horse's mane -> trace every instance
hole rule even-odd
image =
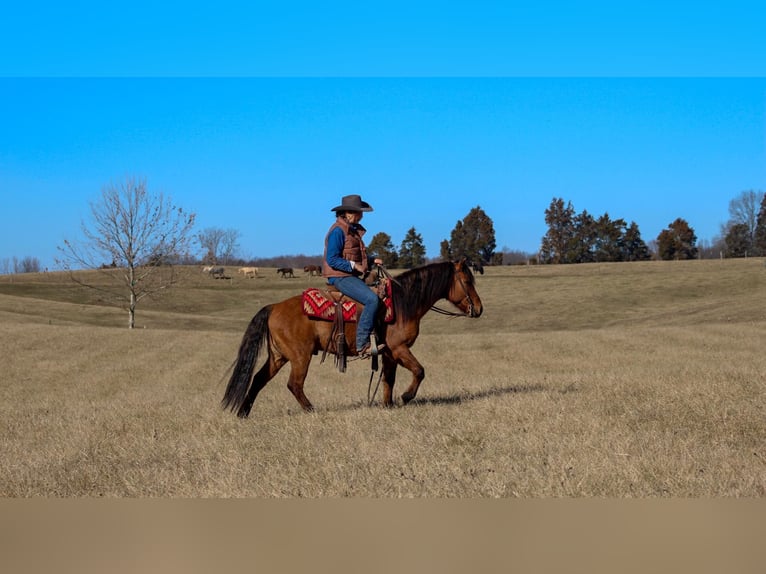
[[[392,287],[392,296],[395,315],[407,321],[417,318],[438,299],[446,297],[453,279],[455,269],[452,262],[440,262],[426,265],[408,270],[395,277]]]

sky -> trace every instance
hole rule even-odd
[[[706,6],[647,2],[625,8],[606,2],[540,2],[520,9],[512,2],[391,2],[384,9],[343,2],[320,4],[228,3],[202,8],[174,3],[118,5],[33,2],[5,9],[0,34],[0,259],[36,257],[44,267],[54,268],[58,244],[81,237],[80,227],[103,188],[136,176],[197,216],[197,228],[234,229],[240,233],[239,255],[246,258],[320,254],[334,208],[346,194],[359,194],[375,208],[363,221],[371,236],[385,231],[397,247],[412,226],[422,236],[428,257],[438,257],[440,244],[473,207],[480,206],[494,223],[497,248],[535,253],[545,232],[544,211],[555,197],[571,201],[576,211],[635,221],[647,242],[678,217],[687,219],[701,241],[712,241],[728,218],[728,202],[747,189],[766,190],[766,37],[762,30],[764,7],[736,1]]]

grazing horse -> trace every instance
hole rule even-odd
[[[322,274],[322,270],[321,266],[317,265],[306,265],[304,268],[304,272],[309,273],[309,276],[321,276]]]
[[[254,278],[258,276],[258,268],[256,267],[243,267],[238,269],[238,273],[242,273],[245,277]]]
[[[305,411],[313,411],[313,406],[302,390],[312,356],[330,345],[333,323],[310,318],[304,314],[301,294],[264,307],[253,317],[243,336],[233,370],[222,400],[222,407],[236,413],[241,418],[248,417],[258,393],[289,361],[291,366],[287,387]],[[439,262],[408,270],[391,280],[391,295],[394,312],[393,322],[380,325],[378,330],[386,346],[381,352],[382,364],[383,402],[384,406],[394,406],[392,397],[397,367],[401,365],[412,373],[411,383],[401,397],[404,405],[413,400],[424,377],[424,369],[410,350],[419,334],[420,321],[438,300],[446,299],[458,308],[461,316],[480,317],[483,309],[481,300],[476,291],[474,277],[465,260],[458,262]],[[346,341],[355,341],[356,323],[345,323],[345,334]],[[267,360],[256,374],[255,369],[261,349],[266,349]],[[355,355],[358,350],[351,348],[348,353]],[[384,305],[380,305],[381,313],[385,313]]]
[[[282,278],[290,277],[294,277],[294,273],[292,268],[286,267],[282,267],[284,268],[278,268],[277,271],[278,274],[281,274]]]
[[[222,266],[208,266],[203,268],[203,273],[206,273],[215,278],[219,278],[225,276],[225,268]]]

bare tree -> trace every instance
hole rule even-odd
[[[40,262],[38,258],[30,256],[26,256],[19,262],[17,273],[35,273],[40,272],[41,268]]]
[[[110,184],[102,189],[100,200],[90,204],[90,221],[81,225],[84,240],[80,242],[65,240],[59,251],[62,257],[57,262],[70,271],[71,278],[81,285],[107,293],[124,305],[129,314],[128,328],[135,328],[135,307],[143,299],[163,291],[178,281],[171,263],[188,248],[195,215],[172,204],[171,200],[160,193],[153,194],[148,191],[145,180],[128,177],[120,185]],[[72,269],[99,269],[109,280],[106,285],[88,281],[88,277],[73,274]]]
[[[761,202],[763,201],[764,193],[760,191],[750,190],[742,192],[729,202],[729,213],[730,219],[726,226],[726,232],[724,235],[728,234],[730,228],[736,225],[740,225],[745,226],[739,229],[745,232],[748,239],[747,244],[747,250],[752,252],[752,247],[755,241],[756,230],[758,221],[758,215]]]
[[[239,247],[238,242],[241,235],[239,231],[232,229],[210,228],[206,228],[197,235],[197,240],[203,252],[203,259],[206,263],[215,264],[228,264]]]

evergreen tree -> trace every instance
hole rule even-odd
[[[611,220],[607,212],[598,218],[595,223],[596,232],[595,236],[594,255],[595,261],[602,262],[615,262],[624,260],[624,246],[626,222],[622,219]]]
[[[698,251],[696,245],[697,238],[693,230],[685,220],[681,218],[677,218],[669,227],[662,231],[657,238],[659,257],[664,260],[678,260],[693,259],[697,257]]]
[[[448,260],[455,260],[462,256],[466,256],[468,250],[467,243],[466,234],[463,227],[463,223],[460,219],[456,224],[451,233],[447,249],[446,250],[442,244],[442,251],[448,253]]]
[[[754,239],[754,255],[759,256],[766,256],[766,195],[764,195],[761,201],[760,208],[757,217],[757,222]]]
[[[398,263],[399,267],[408,269],[425,264],[425,249],[421,235],[417,233],[415,228],[411,227],[408,231],[401,244],[399,252],[399,259]]]
[[[466,239],[466,243],[467,251],[466,256],[473,261],[479,261],[485,263],[490,263],[493,258],[496,246],[495,233],[492,219],[478,206],[475,206],[463,220],[463,227]]]
[[[585,210],[580,214],[575,216],[574,221],[574,235],[571,239],[564,258],[569,263],[586,263],[595,261],[595,247],[597,243],[597,224],[595,219]]]
[[[541,260],[545,263],[568,263],[570,247],[576,242],[575,235],[575,210],[570,201],[565,206],[562,198],[554,198],[545,213],[545,221],[548,226],[548,230],[542,240],[541,249]]]
[[[471,209],[464,219],[457,222],[452,232],[448,243],[442,242],[441,247],[441,258],[447,260],[456,260],[464,257],[474,262],[491,263],[494,259],[496,245],[495,233],[492,219],[479,206],[475,207]]]
[[[445,239],[440,244],[440,257],[442,261],[449,261],[453,260],[449,241]]]
[[[725,238],[726,247],[725,252],[727,257],[735,258],[746,257],[752,254],[752,244],[748,225],[744,223],[739,223],[730,226]]]
[[[372,239],[367,247],[368,254],[382,259],[384,266],[391,268],[396,268],[398,263],[398,254],[396,248],[393,243],[391,236],[383,232],[378,232]]]
[[[555,197],[544,215],[549,228],[542,240],[541,259],[542,263],[572,263],[607,262],[645,260],[651,258],[648,247],[641,238],[637,225],[633,222],[628,226],[623,218],[612,220],[607,212],[597,218],[585,210],[577,215],[570,201],[565,205],[563,199]]]
[[[623,252],[622,261],[643,261],[651,259],[651,255],[648,247],[641,237],[638,225],[632,221],[623,234],[623,239],[622,244]]]

